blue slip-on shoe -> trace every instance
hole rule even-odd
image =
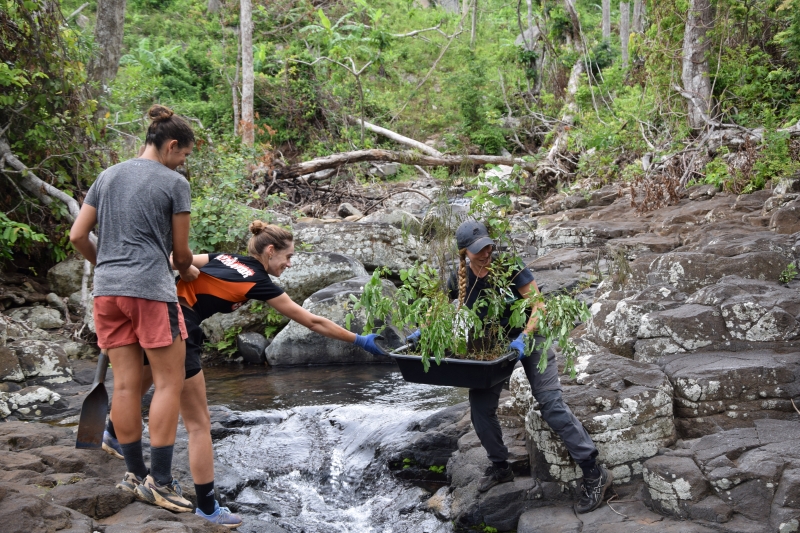
[[[116,438],[112,437],[108,431],[104,431],[102,443],[102,449],[111,455],[120,459],[124,459],[121,446]]]
[[[211,522],[212,523],[224,526],[230,529],[234,529],[240,526],[243,522],[241,517],[237,514],[233,513],[226,507],[220,507],[219,503],[215,501],[215,509],[213,513],[209,515],[207,515],[198,508],[195,510],[195,514]]]

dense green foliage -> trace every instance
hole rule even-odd
[[[622,67],[618,34],[606,42],[601,38],[600,9],[595,0],[574,0],[582,32],[581,43],[574,42],[572,24],[561,0],[533,1],[533,17],[545,36],[544,46],[533,51],[514,44],[521,27],[527,26],[526,6],[497,0],[480,1],[474,45],[470,45],[470,17],[436,8],[424,9],[412,0],[339,0],[319,6],[307,0],[254,3],[256,149],[242,151],[234,134],[234,93],[239,87],[239,2],[222,2],[219,11],[209,13],[206,0],[130,0],[126,12],[123,55],[118,75],[106,92],[88,81],[85,67],[98,45],[92,41],[96,2],[68,21],[63,17],[82,5],[82,0],[63,0],[60,4],[35,0],[0,0],[0,128],[21,160],[44,179],[80,199],[101,169],[135,154],[142,142],[147,107],[158,101],[193,119],[200,139],[190,167],[197,213],[192,244],[199,250],[240,248],[247,221],[268,205],[270,199],[254,199],[250,168],[279,155],[293,161],[358,148],[389,146],[388,141],[352,124],[346,116],[359,116],[452,153],[513,153],[541,159],[551,143],[565,104],[567,78],[576,60],[587,66],[575,96],[577,111],[567,135],[571,178],[589,178],[593,184],[644,178],[640,159],[647,153],[651,160],[682,150],[701,134],[687,126],[685,99],[673,89],[680,81],[682,44],[687,0],[646,1],[645,31],[630,37],[631,65]],[[708,56],[716,119],[723,123],[767,130],[763,142],[734,152],[727,148],[700,158],[693,181],[712,183],[736,192],[752,191],[799,169],[800,145],[780,130],[800,121],[800,0],[717,0]],[[10,186],[0,198],[6,216],[50,237],[45,251],[51,259],[64,256],[66,228],[63,205],[55,201],[47,208]],[[618,31],[619,7],[612,6],[612,33]],[[7,169],[5,181],[20,177]]]

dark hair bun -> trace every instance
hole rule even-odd
[[[249,226],[250,232],[254,235],[258,235],[269,225],[259,220],[254,220]]]
[[[174,112],[170,109],[166,107],[161,105],[155,104],[149,109],[148,114],[152,122],[159,122],[168,119],[173,116]]]

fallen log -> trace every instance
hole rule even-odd
[[[478,166],[490,164],[499,165],[519,166],[525,170],[532,173],[536,171],[536,164],[520,158],[485,155],[443,155],[437,156],[425,155],[408,151],[397,151],[378,149],[370,149],[340,153],[286,166],[277,165],[264,177],[271,181],[273,177],[277,179],[292,179],[324,170],[338,168],[345,165],[362,162],[391,162],[415,166],[434,166],[459,167],[463,165]]]
[[[433,156],[442,156],[441,152],[423,143],[407,137],[390,130],[352,116],[348,115],[347,119],[351,122],[363,125],[364,128],[396,142],[416,149],[423,153]]]

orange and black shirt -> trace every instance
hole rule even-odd
[[[184,298],[203,320],[217,313],[230,313],[250,299],[266,301],[282,295],[284,291],[273,282],[261,263],[256,258],[234,254],[211,253],[207,264],[203,266],[197,279],[188,283],[179,279],[177,283],[177,296]]]

